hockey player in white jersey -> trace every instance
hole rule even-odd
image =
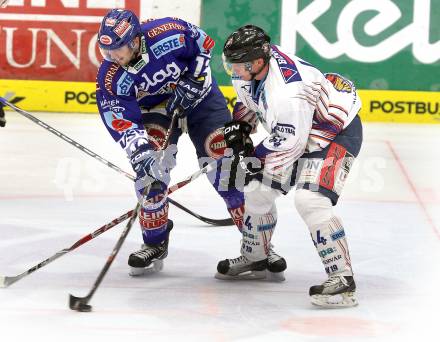
[[[272,235],[277,222],[276,199],[280,194],[286,194],[296,183],[295,204],[297,210],[309,229],[312,239],[329,278],[323,284],[312,286],[309,291],[313,304],[328,307],[353,306],[358,304],[355,295],[356,288],[343,223],[333,212],[332,206],[336,205],[350,168],[361,147],[362,139],[362,127],[358,112],[362,106],[353,83],[337,74],[323,74],[312,65],[290,53],[286,53],[282,47],[270,44],[270,38],[262,29],[252,25],[245,25],[230,35],[224,46],[223,55],[225,67],[232,77],[232,82],[237,94],[237,102],[233,112],[235,120],[225,125],[225,140],[234,153],[230,180],[236,184],[244,178],[245,208],[241,250],[241,257],[219,261],[216,277],[222,279],[235,278],[250,272],[259,273],[268,261],[268,252]],[[269,134],[255,149],[249,136],[255,128],[252,124],[255,116]]]

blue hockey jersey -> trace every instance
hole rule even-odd
[[[140,56],[128,66],[123,66],[104,60],[99,69],[97,77],[97,103],[100,114],[108,130],[112,136],[126,151],[129,156],[141,143],[145,143],[147,136],[143,126],[143,119],[140,107],[149,110],[162,104],[169,98],[175,84],[182,74],[188,74],[196,78],[205,74],[204,96],[208,95],[211,88],[212,80],[209,64],[212,49],[215,43],[203,30],[183,20],[176,18],[167,17],[142,23],[142,34],[140,44]]]

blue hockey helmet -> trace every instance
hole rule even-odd
[[[98,43],[101,50],[114,50],[131,43],[135,37],[141,33],[141,29],[139,20],[135,14],[131,10],[117,9],[113,9],[105,15],[102,20],[98,35]]]

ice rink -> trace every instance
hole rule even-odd
[[[279,222],[273,240],[277,252],[287,259],[286,282],[248,281],[225,282],[214,278],[217,262],[222,259],[239,255],[240,236],[234,227],[211,227],[170,205],[170,216],[174,221],[168,257],[162,272],[139,278],[128,277],[127,257],[141,244],[140,226],[136,223],[98,291],[92,299],[93,313],[78,313],[68,309],[68,294],[86,296],[125,225],[121,224],[72,252],[5,289],[0,289],[0,341],[34,340],[55,341],[318,341],[437,341],[440,303],[438,292],[440,281],[440,153],[440,125],[364,124],[364,144],[336,211],[343,219],[351,251],[360,305],[352,309],[326,310],[311,306],[308,296],[309,286],[323,282],[326,277],[306,227],[294,209],[293,192],[278,200]],[[136,203],[131,181],[81,152],[15,112],[7,112],[7,126],[0,130],[0,275],[14,276],[24,271],[134,207]],[[36,116],[129,172],[131,168],[121,149],[114,143],[97,115],[36,114]],[[174,199],[201,215],[216,218],[227,218],[227,213],[222,202],[204,177],[171,195]],[[193,148],[187,136],[183,136],[179,144],[178,166],[173,172],[173,183],[186,177],[198,168]]]

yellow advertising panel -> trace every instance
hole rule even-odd
[[[31,111],[84,113],[97,113],[95,83],[91,82],[77,82],[55,81],[19,80],[0,80],[0,96],[4,97],[21,108]]]
[[[0,80],[0,95],[6,98],[25,110],[36,111],[82,113],[97,113],[95,83],[89,82],[71,82],[20,80]],[[440,123],[440,92],[399,91],[379,90],[358,90],[363,104],[361,115],[364,122],[389,122],[412,123]],[[232,86],[220,86],[221,89],[231,110],[237,98]]]

